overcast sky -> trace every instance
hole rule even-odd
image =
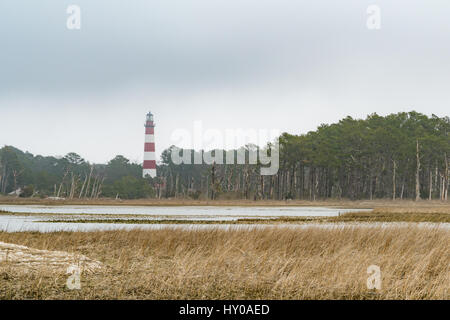
[[[306,133],[322,123],[333,123],[348,115],[359,118],[374,112],[383,115],[394,112],[414,110],[430,115],[449,116],[450,99],[450,2],[446,0],[313,0],[70,0],[0,0],[0,145],[12,145],[35,154],[62,156],[69,152],[76,152],[89,161],[106,162],[119,153],[134,161],[142,162],[145,114],[150,110],[155,114],[157,154],[172,144],[171,134],[178,129],[192,130],[194,121],[202,121],[205,128],[228,129],[244,128],[277,129],[295,134]],[[67,8],[71,3],[81,7],[81,30],[70,30],[66,28]],[[377,4],[381,9],[381,30],[369,30],[366,25],[368,5]]]

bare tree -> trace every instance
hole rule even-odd
[[[102,188],[105,178],[106,177],[102,177],[101,181],[99,180],[100,181],[98,186],[97,189],[95,196],[95,199],[98,199],[102,192]]]
[[[392,199],[395,200],[396,200],[396,171],[397,165],[395,160],[393,158],[393,170],[392,187],[393,185],[392,194]]]
[[[90,167],[90,171],[87,184],[85,191],[84,197],[87,198],[88,190],[89,192],[90,183],[94,168],[95,167],[91,165]]]
[[[416,193],[415,199],[416,201],[420,200],[420,161],[419,146],[419,142],[417,138],[416,143],[416,180],[415,195]]]
[[[449,160],[447,156],[447,153],[444,154],[445,169],[444,167],[443,181],[442,196],[442,200],[447,201],[448,199],[449,178]]]
[[[79,196],[79,198],[80,200],[83,194],[84,189],[87,181],[87,174],[85,174],[85,178],[80,191]]]
[[[58,197],[59,199],[60,195],[64,181],[65,181],[65,179],[69,172],[69,168],[68,170],[67,168],[63,175],[63,177],[60,184],[56,197]]]

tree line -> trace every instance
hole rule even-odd
[[[175,165],[171,162],[170,153],[178,148],[174,146],[163,152],[160,173],[164,188],[161,196],[170,197],[202,196],[209,199],[222,198],[268,199],[299,199],[312,200],[333,198],[360,199],[448,199],[450,146],[450,117],[440,118],[434,115],[430,117],[416,112],[403,112],[384,116],[372,114],[363,119],[345,118],[334,124],[323,124],[314,131],[299,135],[283,133],[279,138],[280,167],[278,173],[272,176],[260,176],[259,171],[260,164],[252,165],[229,165],[223,164],[205,165]],[[247,153],[258,146],[248,145],[244,147]]]
[[[51,197],[71,199],[97,199],[101,197],[121,197],[125,199],[132,199],[150,197],[154,195],[153,189],[146,180],[142,179],[142,166],[131,162],[123,156],[117,156],[106,164],[92,164],[86,161],[79,155],[72,152],[61,158],[37,156],[10,146],[5,146],[0,151],[0,193],[9,194],[17,191],[17,195],[25,197]]]
[[[7,194],[21,187],[23,196],[47,196],[90,199],[102,197],[130,199],[152,197],[164,198],[223,199],[298,199],[313,200],[334,198],[339,199],[433,199],[448,200],[450,148],[450,117],[427,116],[413,111],[381,116],[373,113],[364,119],[345,118],[334,124],[323,124],[314,131],[299,135],[284,133],[280,136],[278,145],[271,143],[263,147],[272,150],[278,146],[280,157],[278,174],[271,176],[260,176],[261,164],[174,164],[171,159],[171,153],[179,150],[174,146],[164,150],[157,168],[158,174],[156,178],[142,178],[142,165],[131,162],[123,156],[117,156],[106,164],[90,164],[75,153],[70,153],[62,158],[36,156],[9,146],[0,149],[0,193]],[[247,145],[233,152],[243,151],[247,156],[259,146]]]

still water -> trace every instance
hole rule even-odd
[[[167,227],[184,228],[221,228],[251,226],[249,225],[225,225],[221,224],[195,225],[184,224],[178,225],[160,223],[156,224],[75,223],[57,222],[44,222],[49,220],[80,219],[119,219],[123,220],[130,219],[157,220],[198,220],[221,221],[231,221],[239,219],[252,218],[265,219],[277,217],[291,217],[308,216],[312,217],[335,216],[346,212],[367,211],[372,209],[353,209],[318,207],[245,207],[189,206],[71,206],[15,205],[0,205],[0,210],[7,211],[15,214],[0,214],[0,231],[14,232],[21,231],[38,231],[42,232],[61,231],[84,231],[130,229],[136,228],[143,229],[158,229]]]
[[[321,207],[242,207],[232,206],[228,207],[208,206],[115,206],[53,206],[31,205],[0,205],[0,210],[16,213],[34,213],[57,214],[89,214],[134,215],[183,217],[190,216],[211,216],[219,218],[231,216],[236,217],[269,217],[292,216],[336,216],[340,213],[363,211],[371,211],[371,209],[349,209]]]

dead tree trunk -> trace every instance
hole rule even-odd
[[[447,156],[446,152],[444,155],[445,161],[445,166],[444,179],[443,196],[443,200],[446,201],[448,200],[448,196],[449,178],[449,161],[447,157]]]
[[[103,183],[105,179],[105,177],[103,177],[99,184],[99,185],[97,189],[96,196],[95,194],[95,199],[98,199],[102,192],[102,189]]]
[[[67,169],[64,174],[58,190],[56,197],[60,197],[60,195],[63,183],[64,183],[65,179],[69,172],[68,169]]]
[[[85,178],[81,188],[81,190],[79,194],[79,199],[82,197],[83,193],[87,180],[87,174],[85,174]]]
[[[395,200],[396,200],[396,166],[397,168],[396,162],[397,161],[393,160],[393,179],[392,183],[393,187],[392,194],[392,199]]]
[[[179,187],[179,175],[177,172],[175,180],[175,190],[174,195],[176,199],[178,197]]]
[[[18,190],[17,189],[17,180],[19,176],[23,173],[23,170],[19,172],[20,171],[14,170],[12,171],[13,175],[14,187],[14,191]]]
[[[262,175],[260,175],[260,188],[261,192],[260,194],[260,198],[263,199],[265,198],[264,193],[265,186],[264,183],[264,176]]]
[[[69,199],[73,199],[73,197],[75,186],[75,178],[73,172],[71,172],[71,185],[69,195]]]
[[[92,166],[91,165],[90,170],[89,176],[88,178],[87,185],[85,191],[84,196],[86,199],[89,191],[90,183],[94,167]]]
[[[94,181],[91,194],[90,193],[90,198],[93,199],[96,193],[97,188],[98,184],[98,179],[100,178],[96,175],[94,178]]]
[[[415,191],[416,195],[415,199],[416,201],[420,200],[420,160],[419,147],[419,143],[417,139],[416,142],[416,182]]]
[[[432,200],[433,182],[433,173],[431,168],[430,166],[429,175],[429,198],[430,202]]]

